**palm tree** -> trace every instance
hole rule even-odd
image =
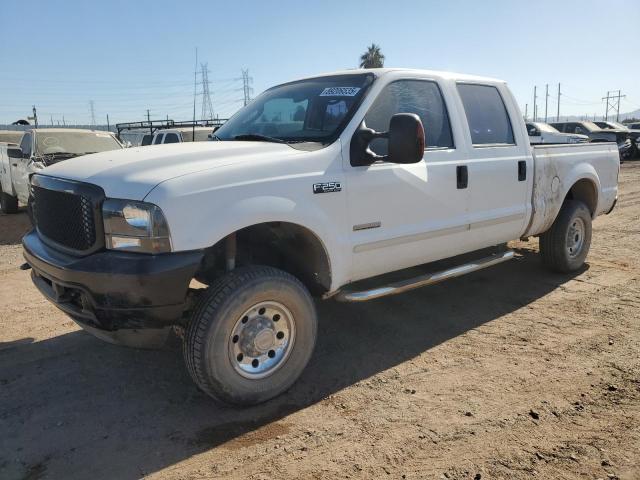
[[[372,43],[367,49],[365,53],[361,55],[360,60],[360,68],[382,68],[384,65],[385,56],[381,53],[379,45]]]

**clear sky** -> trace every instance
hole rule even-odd
[[[449,70],[507,79],[524,111],[527,102],[531,111],[534,84],[540,88],[539,111],[544,115],[544,84],[550,84],[549,112],[555,112],[557,82],[562,82],[562,114],[603,114],[606,91],[622,89],[621,112],[640,109],[640,0],[519,1],[515,0],[423,1],[213,1],[152,1],[0,0],[0,124],[26,117],[35,103],[41,122],[60,121],[90,123],[89,100],[93,100],[97,123],[123,121],[143,120],[149,107],[152,118],[191,119],[192,113],[195,46],[202,62],[207,62],[214,112],[225,118],[242,104],[241,68],[249,68],[255,94],[276,83],[315,73],[357,67],[359,56],[371,42],[379,43],[386,58],[385,66]]]

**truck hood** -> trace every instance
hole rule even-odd
[[[268,159],[305,154],[284,144],[242,141],[213,141],[209,142],[182,143],[147,146],[98,153],[74,158],[48,167],[38,173],[45,175],[99,185],[108,197],[141,200],[158,184],[177,177],[243,163],[268,161]]]

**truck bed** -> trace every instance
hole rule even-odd
[[[532,190],[532,216],[524,236],[536,235],[546,231],[553,223],[569,190],[576,185],[577,180],[582,178],[580,188],[593,188],[594,201],[592,206],[592,217],[611,211],[617,196],[617,180],[619,169],[619,155],[616,143],[610,142],[601,143],[575,144],[544,144],[532,145],[534,165],[534,180]]]

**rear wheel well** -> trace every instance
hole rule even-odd
[[[265,265],[274,267],[287,272],[298,278],[313,295],[321,295],[329,291],[331,284],[331,272],[329,258],[324,246],[318,237],[310,230],[297,224],[286,222],[268,222],[250,226],[236,231],[205,250],[205,255],[195,279],[208,285],[228,270],[229,250],[234,255],[232,264],[236,267],[251,265]]]
[[[588,208],[592,217],[594,216],[597,208],[598,199],[597,196],[597,190],[593,182],[587,179],[581,179],[574,184],[569,190],[565,198],[565,200],[569,199],[582,201]]]

